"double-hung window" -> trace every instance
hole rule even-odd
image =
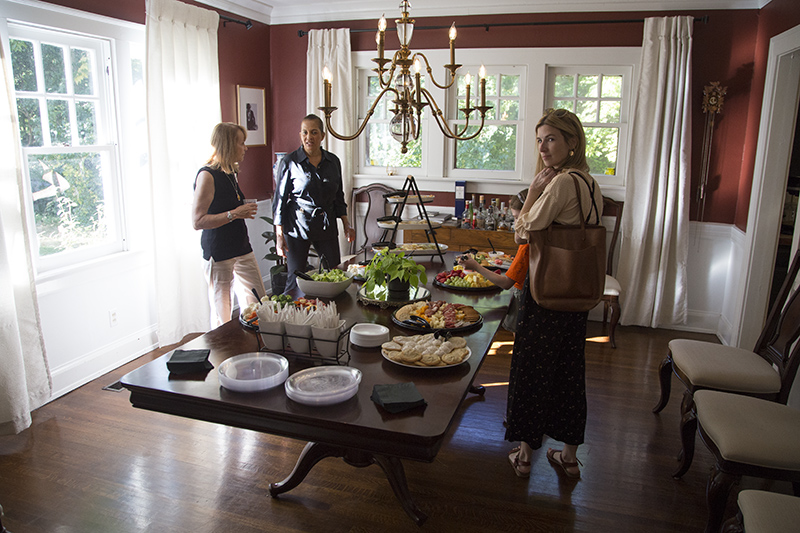
[[[124,250],[124,239],[120,195],[119,162],[111,69],[111,43],[105,39],[9,23],[9,36],[16,106],[26,182],[25,196],[31,208],[28,224],[34,246],[36,268],[42,271]]]

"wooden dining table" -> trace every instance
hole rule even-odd
[[[206,373],[178,375],[170,373],[166,365],[170,352],[125,375],[120,382],[130,392],[130,401],[134,407],[283,436],[308,442],[291,472],[284,480],[270,484],[270,495],[275,497],[298,486],[316,463],[327,457],[341,457],[350,465],[361,467],[377,464],[383,469],[394,492],[406,512],[419,526],[428,518],[414,501],[408,489],[402,460],[433,462],[466,396],[483,391],[472,384],[506,312],[510,296],[505,290],[475,291],[452,290],[435,286],[433,280],[438,271],[451,268],[453,257],[451,253],[444,267],[439,262],[417,258],[426,268],[431,299],[470,305],[481,314],[482,322],[477,326],[457,333],[467,341],[472,356],[461,364],[448,367],[409,368],[384,359],[379,348],[363,348],[350,343],[341,363],[359,369],[362,375],[358,391],[351,399],[333,405],[321,406],[301,404],[288,398],[283,386],[258,392],[240,393],[220,387],[217,369],[226,359],[241,354],[259,351],[262,346],[258,334],[235,319],[183,345],[181,349],[210,349],[209,361],[216,367]],[[359,283],[353,283],[347,291],[333,300],[347,327],[357,323],[374,323],[388,326],[391,336],[419,334],[394,322],[391,316],[395,308],[363,303],[358,297]],[[374,385],[412,382],[428,404],[393,415],[371,400]],[[298,358],[287,355],[290,374],[319,363],[308,357]]]

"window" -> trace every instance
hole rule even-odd
[[[29,226],[38,256],[35,261],[40,271],[122,250],[124,244],[120,202],[116,130],[111,82],[110,44],[107,40],[9,23],[9,40],[23,160],[28,188],[24,193],[30,203],[32,216]]]
[[[446,91],[429,84],[428,88],[443,111],[451,129],[475,131],[477,113],[473,112],[468,127],[461,111],[466,101],[466,74],[476,81],[481,63],[486,67],[486,105],[492,106],[480,134],[470,141],[454,141],[443,136],[428,108],[422,116],[419,139],[402,158],[399,145],[389,134],[391,98],[379,104],[364,133],[359,137],[356,185],[372,184],[377,178],[399,187],[407,174],[413,174],[422,185],[433,190],[450,190],[447,181],[468,180],[470,192],[493,194],[516,194],[532,177],[538,155],[535,148],[535,124],[546,108],[554,107],[567,108],[577,113],[586,129],[588,145],[587,154],[592,172],[605,191],[625,188],[630,102],[640,59],[640,47],[595,48],[521,48],[456,50],[457,62],[462,64],[455,85]],[[379,91],[371,51],[352,54],[359,88],[355,104],[362,122]],[[444,83],[445,75],[443,65],[449,62],[448,50],[425,50],[437,82]],[[479,103],[479,83],[472,81],[470,97],[473,107]]]
[[[454,142],[452,169],[459,170],[514,172],[520,167],[517,155],[520,126],[523,118],[520,111],[524,79],[524,69],[517,67],[490,67],[486,70],[486,105],[492,107],[487,113],[483,128],[475,139]],[[469,73],[472,80],[476,80],[471,83],[470,107],[480,106],[480,83],[466,70],[466,74],[458,76],[458,82],[455,88],[456,98],[449,98],[454,104],[450,106],[451,128],[457,133],[465,132],[468,136],[475,132],[480,125],[480,116],[477,110],[472,112],[469,126],[467,126],[462,109],[466,107],[466,77]],[[494,177],[505,177],[499,174]]]
[[[548,71],[548,107],[567,109],[577,114],[583,124],[586,135],[587,147],[586,154],[591,174],[596,175],[616,176],[618,172],[618,165],[622,161],[621,154],[626,143],[628,118],[627,113],[630,90],[630,68],[608,67],[580,68],[550,67]]]

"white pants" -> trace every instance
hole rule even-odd
[[[258,265],[254,253],[252,252],[247,254],[219,262],[212,258],[204,263],[204,270],[205,278],[208,284],[209,302],[211,307],[210,324],[213,329],[230,320],[232,315],[233,299],[234,289],[241,311],[248,304],[258,301],[251,289],[255,289],[260,297],[266,294]]]

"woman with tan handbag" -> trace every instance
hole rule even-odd
[[[533,299],[529,287],[530,273],[522,292],[509,380],[506,441],[520,441],[520,446],[510,451],[508,458],[518,477],[530,477],[532,451],[541,447],[545,436],[563,442],[565,446],[560,450],[548,449],[547,459],[570,477],[580,477],[579,461],[576,454],[579,445],[583,443],[586,420],[585,361],[585,337],[588,312],[556,311],[541,306]],[[537,122],[536,133],[538,152],[537,173],[530,184],[527,197],[515,226],[516,242],[525,243],[530,232],[547,228],[552,224],[577,225],[583,219],[586,224],[599,224],[603,202],[599,185],[589,174],[585,154],[586,141],[582,125],[576,114],[562,109],[551,109]]]

